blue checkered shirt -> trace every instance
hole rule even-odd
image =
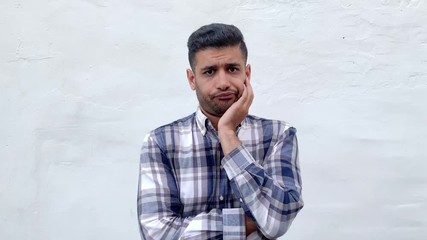
[[[140,170],[137,202],[140,231],[142,239],[246,239],[245,228],[245,214],[254,220],[259,230],[250,235],[250,239],[272,239],[280,237],[287,231],[303,204],[301,193],[301,182],[296,133],[296,129],[282,121],[269,120],[248,115],[240,125],[236,133],[242,144],[227,155],[223,154],[220,141],[216,131],[205,115],[199,109],[196,113],[156,129],[147,135],[144,141],[140,157]]]

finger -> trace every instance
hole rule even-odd
[[[247,96],[245,100],[245,107],[249,108],[249,107],[252,103],[254,97],[253,90],[252,86],[251,86],[250,82],[247,82],[247,83],[245,87],[247,94]]]
[[[254,92],[251,84],[249,84],[248,89],[248,95],[250,99],[250,100],[249,104],[251,105],[253,101],[254,97]]]
[[[245,81],[246,83],[250,83],[250,78],[248,76]]]
[[[247,101],[248,93],[248,91],[246,86],[244,83],[243,87],[243,91],[239,100],[237,101],[243,104]]]

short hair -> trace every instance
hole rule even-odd
[[[188,57],[191,68],[194,70],[195,54],[199,51],[204,50],[208,48],[221,48],[226,47],[235,46],[239,45],[245,62],[247,61],[248,53],[244,38],[240,30],[236,26],[219,23],[213,23],[201,27],[192,33],[189,38],[187,43],[188,51]]]

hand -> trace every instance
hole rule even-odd
[[[249,217],[246,214],[245,217],[245,221],[246,233],[246,237],[250,235],[253,232],[257,230],[257,226],[255,222]]]
[[[238,147],[241,143],[237,137],[235,132],[237,127],[243,120],[247,115],[249,111],[249,108],[253,100],[254,96],[252,88],[248,78],[245,85],[244,83],[244,89],[241,97],[234,103],[230,107],[223,115],[219,120],[218,125],[218,134],[221,143],[222,149],[225,155],[229,154],[232,150]]]
[[[223,115],[220,119],[218,123],[218,131],[220,132],[222,131],[233,132],[233,134],[237,127],[249,113],[249,109],[252,103],[254,96],[253,90],[250,81],[248,77],[243,87],[243,91],[241,97],[234,103],[230,107]]]

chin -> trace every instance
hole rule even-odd
[[[231,105],[227,107],[223,107],[215,109],[215,113],[219,115],[220,116],[221,116],[229,109]]]

